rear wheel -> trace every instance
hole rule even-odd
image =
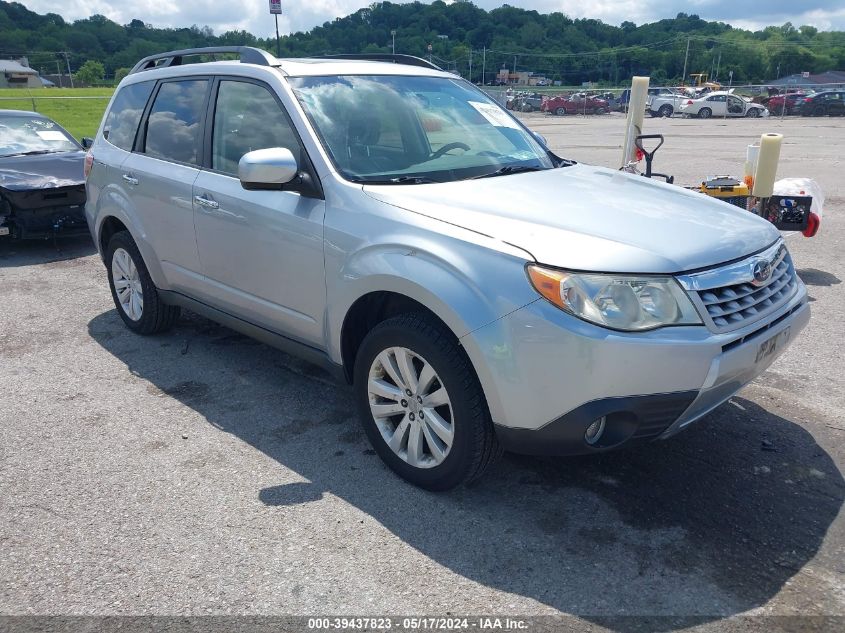
[[[360,346],[354,368],[355,397],[365,431],[373,447],[388,466],[407,481],[430,490],[446,490],[478,477],[501,452],[478,379],[454,336],[440,323],[428,315],[410,313],[388,319],[372,329]]]
[[[564,107],[559,107],[555,109],[554,113],[559,116],[563,116],[566,115],[567,111]]]
[[[698,118],[705,119],[709,119],[712,115],[712,110],[709,108],[702,108],[698,113]]]
[[[824,116],[826,115],[826,111],[825,106],[821,105],[818,105],[814,107],[813,111],[813,115],[816,116]]]
[[[674,111],[672,106],[668,104],[664,104],[666,105],[661,106],[658,112],[661,117],[671,117]]]
[[[128,231],[119,231],[110,238],[106,252],[106,263],[111,293],[118,312],[127,327],[138,334],[146,335],[162,332],[172,327],[180,313],[180,309],[163,303],[145,265],[137,246]]]

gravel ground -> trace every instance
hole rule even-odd
[[[700,616],[701,627],[747,630],[739,614],[845,616],[845,481],[845,356],[841,353],[845,303],[839,281],[845,276],[843,163],[845,120],[646,121],[646,131],[668,135],[654,167],[676,175],[676,183],[694,184],[707,174],[740,173],[746,145],[767,130],[785,133],[780,174],[816,177],[829,196],[820,235],[812,240],[793,236],[789,246],[814,303],[812,321],[800,338],[764,375],[711,415],[670,441],[597,457],[552,459],[506,456],[477,484],[445,494],[431,494],[406,485],[388,471],[370,449],[352,411],[350,393],[319,370],[194,315],[186,315],[169,335],[142,339],[125,330],[110,300],[104,268],[89,241],[0,245],[0,587],[0,615],[421,614],[576,615],[572,628],[633,630],[632,622],[607,616]],[[621,115],[598,117],[524,117],[561,155],[617,168],[624,126]],[[649,628],[669,630],[691,622],[656,618]],[[799,628],[834,626],[831,620],[807,620]]]

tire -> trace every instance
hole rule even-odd
[[[594,114],[598,115],[605,114],[606,111],[605,110],[603,107],[599,107],[594,110]]]
[[[370,331],[363,341],[356,356],[353,385],[354,395],[365,432],[373,447],[385,463],[402,478],[419,487],[434,491],[444,491],[478,478],[501,453],[479,381],[469,361],[453,334],[433,317],[419,313],[408,313],[385,320]],[[420,388],[420,393],[407,396],[405,375],[397,371],[401,357],[407,359],[416,379],[434,374],[427,388]],[[446,405],[424,406],[426,395],[441,394],[431,402],[446,400]],[[418,458],[412,458],[411,439],[416,433],[419,443]],[[386,407],[377,418],[373,407]],[[426,420],[423,424],[419,412],[425,412]],[[397,449],[388,444],[394,437]]]
[[[674,111],[673,107],[668,104],[664,104],[666,105],[661,106],[658,112],[659,116],[664,117],[670,117],[673,115]]]
[[[745,117],[750,118],[755,118],[759,117],[759,110],[755,108],[750,108],[746,113]]]
[[[652,118],[656,118],[658,116],[658,112],[650,109],[649,108],[648,113]]]
[[[180,313],[180,307],[166,305],[162,302],[137,246],[128,231],[121,231],[114,234],[109,241],[106,251],[106,266],[112,296],[118,313],[128,328],[137,334],[148,335],[159,333],[170,329],[178,318]],[[118,293],[118,288],[124,292]]]
[[[712,115],[712,110],[709,108],[702,108],[698,113],[698,118],[703,119],[709,119]]]
[[[563,116],[567,114],[567,110],[563,107],[559,107],[554,110],[554,114],[558,116]]]
[[[818,105],[814,107],[812,112],[813,116],[826,116],[826,110],[825,106],[821,105]]]
[[[525,113],[529,113],[534,111],[533,106],[530,104],[523,104],[521,107],[521,112]]]

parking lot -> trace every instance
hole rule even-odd
[[[371,450],[355,416],[349,391],[320,370],[194,315],[186,314],[172,333],[143,339],[127,331],[112,304],[102,263],[88,240],[0,245],[0,614],[343,615],[420,614],[573,615],[596,630],[632,630],[633,621],[615,616],[650,616],[648,630],[668,630],[687,625],[744,630],[742,622],[724,620],[738,615],[845,616],[845,355],[843,349],[845,251],[844,119],[755,120],[646,119],[644,132],[667,135],[654,169],[676,175],[676,183],[694,185],[708,175],[741,174],[747,145],[769,130],[784,133],[779,175],[816,177],[828,196],[819,236],[788,238],[796,266],[812,297],[813,320],[797,341],[763,376],[683,434],[636,450],[565,459],[506,456],[473,486],[438,495],[417,489],[396,478]],[[623,115],[554,117],[521,114],[562,156],[618,168],[624,131]],[[833,621],[809,619],[798,628],[829,628]],[[695,622],[658,616],[697,616]],[[565,193],[549,207],[567,205]]]

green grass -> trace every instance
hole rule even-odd
[[[92,137],[96,132],[105,109],[113,92],[112,88],[57,89],[39,89],[30,91],[19,89],[0,89],[0,109],[34,110],[56,121],[78,139],[84,136]],[[61,97],[99,97],[85,99],[63,98]]]

